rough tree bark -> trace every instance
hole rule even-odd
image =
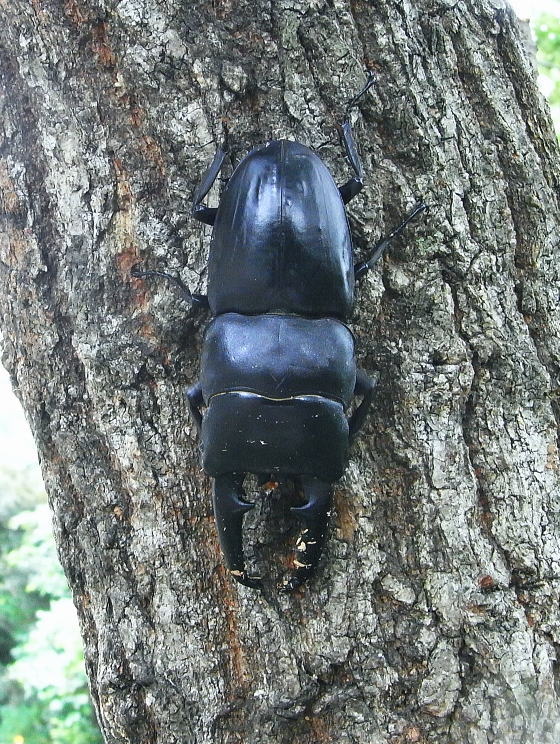
[[[357,742],[518,743],[559,741],[560,555],[557,446],[559,406],[558,150],[521,31],[506,4],[488,1],[242,0],[2,0],[0,4],[3,93],[0,174],[4,224],[0,270],[4,358],[37,440],[60,552],[80,616],[91,688],[105,739],[110,744]],[[213,522],[208,480],[200,473],[195,432],[186,412],[184,388],[195,379],[204,317],[187,318],[183,301],[166,286],[130,279],[133,264],[178,272],[194,291],[203,291],[209,231],[189,219],[189,198],[227,125],[235,159],[265,139],[287,137],[315,146],[341,183],[350,173],[333,130],[345,102],[363,82],[365,65],[378,72],[378,82],[354,118],[368,177],[367,186],[349,210],[359,256],[421,196],[434,206],[427,221],[414,227],[363,285],[353,321],[362,366],[379,376],[374,409],[337,491],[333,527],[317,579],[295,596],[279,596],[273,588],[295,531],[279,493],[260,501],[245,530],[250,560],[271,579],[263,594],[233,584],[224,572]]]

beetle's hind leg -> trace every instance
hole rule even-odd
[[[224,143],[217,151],[212,162],[202,177],[201,180],[194,193],[191,213],[195,219],[209,225],[213,225],[218,208],[210,208],[201,203],[209,191],[217,177],[223,165],[228,150]]]
[[[344,149],[349,162],[355,173],[356,174],[345,183],[339,187],[339,191],[344,204],[346,204],[361,191],[364,185],[364,173],[362,164],[353,135],[350,119],[346,119],[339,128],[339,132]]]
[[[306,502],[303,506],[292,507],[291,511],[303,522],[303,529],[297,541],[294,559],[294,571],[285,577],[279,587],[280,591],[287,592],[293,591],[305,582],[315,571],[321,555],[331,513],[332,499],[332,484],[311,477],[302,479],[304,494]]]
[[[428,209],[428,205],[423,202],[418,202],[411,211],[398,226],[393,229],[386,237],[381,239],[367,256],[366,260],[360,262],[354,265],[354,269],[355,279],[360,279],[378,262],[393,239],[400,235],[411,221]]]
[[[363,87],[347,104],[345,117],[342,124],[339,127],[339,132],[342,144],[349,162],[356,175],[339,187],[339,192],[345,205],[363,189],[364,174],[362,164],[353,135],[350,119],[350,112],[371,87],[375,81],[374,75],[370,71],[367,81]]]
[[[252,588],[261,588],[261,582],[260,577],[248,575],[245,568],[245,559],[243,549],[243,518],[245,513],[255,506],[251,503],[246,501],[243,487],[244,473],[230,473],[215,477],[214,484],[214,513],[220,542],[226,565],[232,577],[242,584]]]

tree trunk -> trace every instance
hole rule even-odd
[[[6,0],[0,2],[3,121],[0,178],[4,217],[0,271],[5,362],[34,431],[53,512],[59,551],[80,615],[92,692],[106,743],[156,744],[401,743],[559,742],[560,516],[558,508],[559,324],[558,152],[548,113],[536,88],[533,63],[511,9],[499,1],[289,0],[196,3],[185,0]],[[251,564],[267,577],[263,593],[233,584],[224,569],[213,522],[209,479],[200,471],[196,433],[187,413],[183,390],[196,379],[204,315],[193,316],[170,286],[130,279],[133,265],[179,273],[194,291],[203,292],[210,230],[189,219],[190,196],[227,128],[234,161],[265,139],[291,138],[316,148],[340,184],[351,175],[334,130],[348,100],[363,83],[365,66],[377,72],[377,82],[353,118],[367,176],[366,189],[348,208],[358,257],[422,197],[432,205],[428,219],[414,225],[361,287],[353,321],[361,367],[379,376],[372,413],[336,491],[331,531],[316,580],[293,596],[278,595],[275,586],[296,530],[281,495],[251,494],[260,504],[246,519],[245,540]]]

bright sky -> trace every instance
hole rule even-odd
[[[30,467],[38,468],[37,458],[34,441],[20,404],[12,391],[8,374],[0,364],[0,467],[19,469]]]
[[[519,18],[526,19],[531,19],[543,13],[549,13],[560,17],[560,0],[509,0],[510,4],[514,9]]]

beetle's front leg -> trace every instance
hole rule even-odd
[[[279,588],[282,592],[290,592],[295,590],[307,580],[315,571],[321,555],[331,513],[332,497],[332,485],[316,478],[304,478],[302,482],[306,503],[298,507],[292,507],[291,511],[303,522],[304,528],[297,541],[294,559],[295,570],[284,578]]]
[[[187,389],[186,393],[189,409],[199,435],[201,434],[202,418],[201,406],[204,404],[201,384],[197,381],[193,386]]]
[[[226,565],[232,577],[242,584],[252,588],[261,588],[261,582],[260,577],[250,576],[246,573],[243,546],[243,517],[246,512],[253,508],[254,504],[246,501],[243,487],[244,473],[230,473],[215,477],[214,483],[214,513],[220,542]]]
[[[375,381],[368,376],[362,369],[357,369],[356,380],[354,391],[354,395],[363,396],[363,399],[359,405],[350,417],[349,422],[349,437],[352,442],[363,425],[371,406],[375,385]]]

